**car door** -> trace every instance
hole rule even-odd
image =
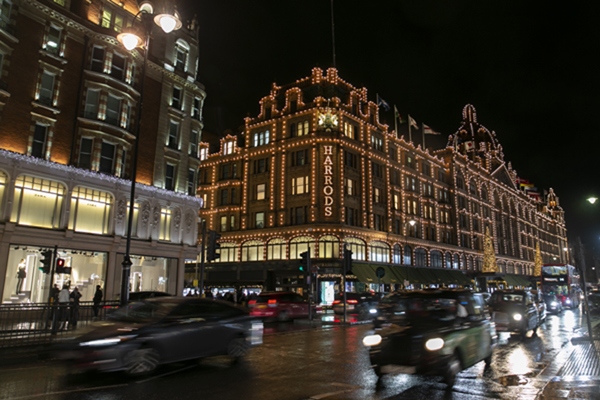
[[[288,308],[290,311],[290,316],[295,318],[299,317],[303,317],[307,316],[309,312],[308,305],[300,295],[296,294],[288,294],[283,296],[285,302],[286,300]]]
[[[489,321],[485,318],[485,314],[480,304],[477,303],[471,294],[459,296],[458,300],[460,305],[465,308],[467,312],[467,316],[462,324],[465,328],[463,331],[464,336],[461,357],[464,369],[482,360],[488,356],[491,348],[491,337],[489,327]]]
[[[528,329],[535,329],[538,325],[538,319],[539,321],[538,312],[533,297],[532,293],[526,293],[524,301],[525,301],[525,310],[528,323]]]

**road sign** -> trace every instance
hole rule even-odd
[[[376,276],[381,279],[382,278],[385,276],[385,269],[382,267],[378,267],[376,270]]]
[[[317,273],[319,268],[316,266],[312,266],[311,268],[311,272],[314,274],[316,274]]]

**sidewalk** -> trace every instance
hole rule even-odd
[[[600,399],[600,341],[580,340],[583,338],[575,338],[556,358],[552,365],[547,368],[541,376],[549,379],[536,398],[540,400],[579,399]],[[596,323],[592,329],[594,338],[600,338],[600,322]]]

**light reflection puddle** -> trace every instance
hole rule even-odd
[[[529,381],[525,376],[519,375],[507,375],[509,376],[505,376],[498,378],[498,382],[501,384],[505,386],[513,386],[526,385]]]

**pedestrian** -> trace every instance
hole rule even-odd
[[[17,281],[16,294],[18,295],[22,290],[23,284],[27,274],[26,273],[26,264],[25,259],[22,259],[18,266],[17,273]]]
[[[71,309],[71,313],[69,327],[74,330],[77,326],[79,314],[79,302],[82,295],[76,286],[71,293],[70,296]]]
[[[58,306],[59,308],[58,317],[60,325],[59,326],[59,330],[62,330],[65,326],[68,315],[68,308],[70,300],[70,294],[67,285],[64,285],[62,289],[58,295]]]
[[[58,284],[55,284],[50,293],[50,304],[57,304],[58,302],[58,297],[60,290],[58,287]]]
[[[94,317],[97,318],[98,316],[99,311],[100,307],[100,301],[101,303],[103,297],[103,293],[99,284],[98,286],[97,284],[95,293],[93,299],[93,307]]]

